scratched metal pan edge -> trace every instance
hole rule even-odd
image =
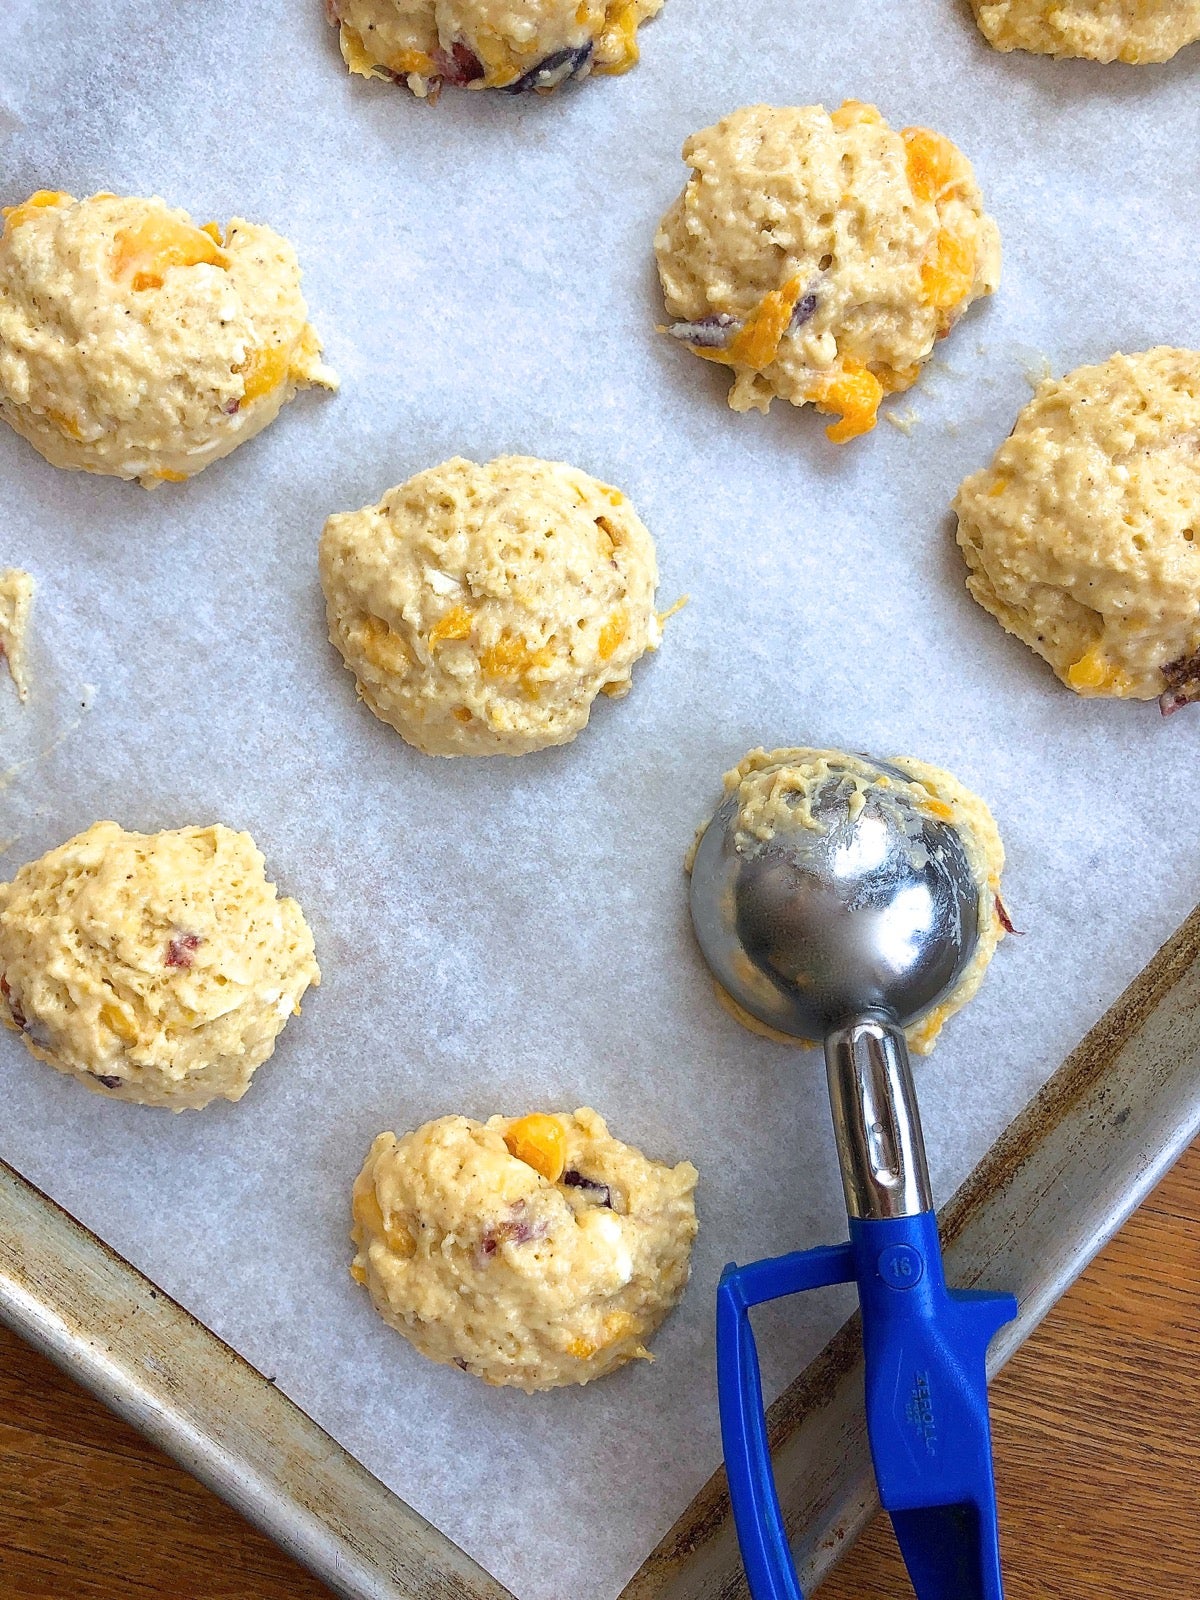
[[[0,1319],[133,1424],[348,1600],[503,1600],[510,1593],[357,1462],[264,1376],[41,1192],[0,1161]],[[1020,1296],[1020,1316],[996,1337],[989,1357],[993,1374],[1007,1360],[1200,1129],[1200,907],[1139,974],[997,1142],[941,1213],[948,1274],[955,1284],[1011,1288]],[[848,1548],[876,1508],[862,1415],[858,1331],[851,1321],[775,1402],[768,1417],[780,1495],[803,1584],[815,1587]],[[716,1472],[624,1589],[621,1600],[727,1600],[746,1594],[721,1470]]]

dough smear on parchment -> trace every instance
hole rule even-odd
[[[223,233],[215,222],[201,227],[160,200],[101,194],[80,201],[58,191],[39,191],[22,204],[7,208],[0,243],[0,416],[54,465],[154,484],[189,478],[266,427],[302,385],[336,388],[335,376],[320,360],[321,343],[308,321],[292,246],[269,227],[234,218]]]
[[[549,92],[568,79],[626,73],[639,59],[637,35],[640,24],[660,10],[665,0],[326,0],[330,19],[338,26],[342,55],[351,72],[367,77],[389,78],[405,85],[417,96],[435,101],[443,85],[476,89]]]
[[[1142,354],[1124,355],[1042,382],[987,468],[966,478],[954,500],[960,546],[970,572],[966,586],[979,603],[1048,662],[1058,677],[1079,695],[1158,700],[1164,713],[1200,699],[1200,352],[1159,347]]]
[[[109,1097],[178,1110],[201,1108],[217,1097],[240,1100],[309,985],[320,982],[313,941],[299,905],[266,881],[264,859],[249,836],[220,825],[177,829],[150,835],[126,832],[114,822],[101,822],[20,869],[10,883],[0,883],[0,1022],[19,1032],[32,1055]]]
[[[689,1162],[667,1167],[612,1137],[598,1113],[584,1107],[571,1114],[493,1117],[485,1124],[460,1116],[444,1116],[398,1138],[391,1132],[377,1136],[353,1188],[354,1278],[367,1286],[376,1309],[423,1354],[497,1384],[534,1391],[588,1382],[649,1353],[644,1346],[685,1291],[697,1224],[693,1198],[698,1173]]]
[[[971,871],[980,888],[977,944],[970,962],[947,998],[904,1030],[910,1049],[917,1054],[930,1053],[944,1024],[976,994],[999,942],[1012,927],[999,893],[1005,853],[998,828],[986,803],[944,769],[907,757],[888,757],[888,765],[899,769],[908,781],[902,784],[864,758],[846,752],[806,748],[754,749],[723,778],[726,794],[737,794],[737,848],[755,848],[769,842],[778,830],[799,827],[821,828],[812,804],[833,782],[844,786],[852,808],[867,803],[886,806],[893,795],[908,809],[952,825],[961,839]],[[751,1015],[714,979],[718,999],[736,1019],[753,1032],[791,1046],[807,1047],[813,1043],[776,1030]],[[684,861],[689,872],[702,828]]]
[[[653,602],[658,573],[652,538],[623,493],[568,465],[525,457],[505,457],[480,465],[457,457],[389,491],[378,505],[328,518],[321,538],[320,565],[331,636],[371,710],[420,750],[431,755],[516,755],[571,741],[586,725],[597,693],[622,697],[631,687],[632,665],[662,637]]]
[[[990,43],[1000,51],[1022,50],[1062,57],[1082,57],[1104,62],[1120,61],[1131,64],[1164,62],[1172,58],[1180,49],[1200,39],[1200,0],[972,0],[979,26]]]
[[[998,226],[987,214],[970,163],[951,141],[925,128],[891,129],[873,106],[850,100],[830,114],[822,107],[745,106],[687,140],[682,155],[694,170],[683,192],[661,221],[654,246],[672,335],[705,359],[728,366],[735,377],[728,400],[733,410],[768,409],[774,395],[839,418],[826,431],[838,443],[873,429],[883,396],[912,386],[935,346],[974,300],[997,289],[1001,269]]]
[[[0,568],[0,659],[5,661],[19,698],[23,703],[28,697],[28,686],[24,671],[25,635],[35,587],[33,577],[24,570]]]

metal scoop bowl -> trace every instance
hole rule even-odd
[[[724,1270],[718,1295],[717,1353],[722,1432],[735,1521],[753,1600],[802,1600],[773,1483],[750,1306],[802,1290],[857,1280],[862,1312],[868,1432],[881,1502],[888,1509],[918,1600],[1003,1600],[986,1388],[985,1351],[995,1332],[1017,1314],[1011,1295],[947,1289],[904,1029],[945,1000],[969,964],[978,938],[981,893],[954,825],[917,808],[901,769],[864,756],[869,773],[890,781],[877,788],[833,771],[795,820],[761,840],[739,828],[739,794],[728,796],[701,837],[691,872],[691,913],[701,951],[722,987],[752,1017],[787,1036],[824,1045],[833,1121],[849,1221],[850,1242]]]

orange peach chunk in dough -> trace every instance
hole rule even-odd
[[[878,407],[885,393],[882,381],[865,367],[851,360],[846,360],[841,368],[814,386],[808,395],[819,411],[838,416],[839,420],[827,427],[826,432],[831,441],[841,444],[870,431],[876,426]]]
[[[112,269],[118,279],[129,280],[135,292],[161,288],[168,270],[203,264],[228,269],[228,258],[209,232],[190,223],[184,223],[165,213],[150,212],[135,225],[119,231],[114,238]]]

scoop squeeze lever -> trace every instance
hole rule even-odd
[[[700,841],[693,869],[692,914],[700,944],[717,977],[753,1015],[799,1038],[823,1038],[833,1119],[849,1222],[849,1241],[724,1270],[717,1296],[717,1373],[721,1424],[732,1507],[753,1600],[803,1600],[773,1478],[750,1308],[769,1300],[842,1282],[857,1282],[862,1317],[868,1434],[878,1487],[919,1600],[1003,1600],[987,1397],[986,1354],[990,1339],[1018,1310],[1011,1294],[947,1289],[918,1112],[903,1027],[943,999],[968,965],[978,934],[981,887],[972,876],[961,839],[947,822],[906,809],[893,790],[881,804],[834,775],[810,807],[821,825],[798,827],[748,849],[736,826],[737,794],[724,803]],[[904,780],[898,769],[872,762],[873,769]]]

